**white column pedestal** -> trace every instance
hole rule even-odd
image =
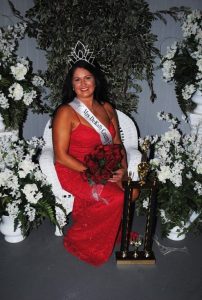
[[[202,138],[202,114],[190,113],[189,115],[189,119],[191,127],[191,133],[196,134],[197,136]]]

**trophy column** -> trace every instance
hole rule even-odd
[[[117,264],[155,264],[155,257],[153,251],[152,252],[153,236],[155,231],[156,221],[156,181],[152,182],[153,183],[148,182],[140,183],[142,182],[133,181],[129,178],[127,182],[124,182],[125,192],[122,226],[122,235],[121,246],[120,251],[116,251],[116,258]],[[130,242],[130,227],[129,229],[131,210],[131,204],[132,188],[149,189],[150,193],[149,201],[149,205],[146,217],[146,223],[144,237],[143,239],[140,237]],[[143,251],[138,249],[143,245]],[[134,247],[134,250],[130,250],[129,247]]]

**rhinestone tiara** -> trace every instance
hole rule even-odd
[[[93,62],[94,62],[95,57],[93,56],[93,52],[88,49],[88,46],[84,46],[84,44],[82,42],[78,41],[77,42],[74,48],[72,48],[72,50],[69,56],[68,64],[71,68],[77,61],[83,60],[94,66]]]

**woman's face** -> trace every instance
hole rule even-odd
[[[93,96],[95,88],[95,79],[93,75],[87,70],[83,68],[77,68],[74,72],[72,80],[72,84],[74,91],[79,99],[85,99]]]

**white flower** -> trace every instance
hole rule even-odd
[[[13,171],[7,168],[3,170],[0,170],[0,187],[2,187],[6,189],[10,190],[9,195],[10,196],[16,196],[18,193],[19,185],[18,178],[14,173]]]
[[[36,91],[31,90],[33,91],[26,93],[24,93],[23,101],[28,107],[33,101],[35,97],[36,99],[37,94]]]
[[[201,17],[201,12],[198,10],[194,10],[188,15],[187,15],[182,26],[183,36],[186,38],[192,35],[195,35],[197,31],[199,26],[197,22],[197,20],[200,20],[202,16]]]
[[[19,44],[19,39],[23,37],[25,31],[26,25],[16,24],[17,25],[0,28],[0,52],[1,56],[0,63],[1,70],[0,79],[1,86],[0,91],[0,107],[4,123],[6,129],[15,129],[19,127],[19,123],[26,118],[27,114],[28,107],[31,106],[32,111],[37,111],[43,109],[39,101],[31,105],[37,96],[40,96],[43,91],[44,90],[40,88],[44,83],[43,79],[35,74],[30,67],[32,62],[27,58],[21,57],[17,55],[17,52]],[[23,101],[22,105],[15,104],[15,101],[19,101],[19,99]]]
[[[2,109],[6,109],[10,107],[9,106],[8,100],[3,93],[0,93],[0,106]]]
[[[16,80],[20,81],[24,79],[25,79],[25,75],[26,75],[28,70],[27,69],[23,64],[19,63],[17,63],[16,66],[11,66],[11,72]]]
[[[35,75],[32,80],[33,85],[38,87],[43,86],[44,86],[44,80],[39,76]]]
[[[35,169],[34,176],[36,180],[41,182],[42,185],[48,185],[47,178],[46,180],[46,175],[42,173],[40,169]]]
[[[202,162],[198,164],[197,163],[196,171],[198,174],[202,174]]]
[[[175,42],[169,47],[168,45],[167,50],[167,54],[163,57],[167,59],[172,59],[174,56],[176,52],[177,48],[177,42]]]
[[[151,170],[151,176],[156,175],[159,181],[159,187],[158,200],[159,198],[158,208],[161,216],[162,226],[166,230],[166,224],[170,223],[178,225],[180,221],[186,223],[193,211],[193,207],[197,212],[201,213],[202,189],[202,139],[193,134],[184,134],[178,129],[179,121],[173,118],[170,114],[158,113],[159,118],[175,124],[175,128],[171,129],[160,136],[154,145],[154,159],[150,160]],[[143,208],[147,203],[142,203]]]
[[[147,198],[143,200],[143,207],[146,209],[148,209],[149,202],[149,198],[147,196]]]
[[[196,64],[200,72],[202,72],[202,58],[198,59],[200,60],[197,60]]]
[[[174,141],[179,141],[179,140],[181,136],[178,130],[176,129],[172,129],[172,130],[165,132],[166,133],[162,136],[162,140],[165,141],[171,141],[176,140]]]
[[[183,23],[181,27],[183,34],[183,38],[181,42],[176,42],[170,47],[168,47],[166,55],[162,58],[161,67],[162,67],[163,79],[167,82],[174,81],[176,89],[176,96],[181,108],[184,113],[192,108],[191,106],[191,102],[185,102],[191,99],[192,95],[197,89],[202,90],[202,11],[198,10],[192,10],[190,14],[184,13],[183,16]],[[193,69],[195,72],[190,71]]]
[[[182,184],[182,175],[180,174],[175,174],[170,178],[171,181],[176,187],[180,187]]]
[[[34,183],[32,184],[26,184],[22,190],[22,191],[25,195],[28,202],[34,204],[36,204],[42,197],[43,196],[41,192],[38,192],[38,188],[36,184]]]
[[[158,170],[157,174],[159,181],[160,181],[164,183],[167,181],[165,180],[169,180],[171,177],[172,176],[170,168],[167,166],[161,166],[159,172]]]
[[[24,178],[34,170],[36,166],[36,164],[29,160],[26,159],[22,161],[19,164],[19,169],[18,174],[20,178]]]
[[[158,112],[157,115],[157,117],[159,120],[163,120],[163,113],[162,112]]]
[[[21,57],[17,57],[18,62],[24,65],[27,69],[28,72],[29,66],[29,60],[25,59],[27,58]]]
[[[187,85],[183,88],[185,89],[182,89],[182,95],[185,100],[189,100],[192,96],[195,91],[196,91],[196,87],[192,84],[191,85]]]
[[[165,222],[169,222],[169,221],[166,216],[165,213],[165,211],[161,209],[160,211],[160,215],[164,223]]]
[[[27,141],[28,144],[33,147],[36,148],[38,147],[41,148],[43,147],[45,143],[43,139],[42,138],[38,138],[35,136],[33,137],[32,138],[32,139]]]
[[[23,95],[23,90],[22,86],[18,83],[14,83],[9,89],[9,94],[10,92],[9,97],[10,97],[17,101],[22,99]]]
[[[191,172],[190,172],[186,174],[186,177],[189,179],[193,178],[192,177],[192,176]]]
[[[162,160],[166,161],[169,156],[169,149],[170,148],[166,147],[166,145],[158,147],[158,143],[157,145],[157,149],[158,153],[157,159],[158,158]]]
[[[176,67],[175,62],[171,60],[167,60],[164,62],[163,63],[162,67],[163,77],[166,82],[168,81],[171,81],[174,75]]]
[[[16,218],[19,212],[19,204],[21,203],[20,199],[19,201],[11,202],[13,203],[8,203],[7,207],[6,208],[7,213],[8,211],[9,216],[10,216],[14,219]]]
[[[30,206],[29,202],[25,207],[25,213],[28,217],[29,221],[31,222],[35,220],[36,210],[34,207]]]
[[[202,58],[202,45],[198,44],[197,46],[197,50],[195,51],[190,53],[191,57],[197,60]]]
[[[0,187],[6,185],[6,184],[9,180],[11,176],[12,177],[13,174],[11,170],[7,169],[0,172]]]
[[[195,185],[194,190],[197,191],[199,196],[202,196],[202,184],[200,182],[196,181],[194,183]]]
[[[150,164],[154,167],[156,167],[160,165],[160,160],[157,158],[152,159],[150,160]]]
[[[35,137],[29,141],[19,140],[18,136],[12,135],[4,135],[0,137],[0,194],[1,204],[3,205],[3,209],[9,213],[16,221],[21,221],[20,217],[24,215],[24,220],[22,224],[22,229],[25,230],[32,224],[29,223],[38,223],[41,219],[41,217],[47,215],[47,205],[51,204],[50,209],[54,215],[55,209],[51,206],[54,204],[54,200],[50,185],[46,182],[45,175],[40,171],[39,164],[32,162],[33,156],[37,153],[38,145],[43,145],[44,141],[41,139]],[[61,213],[60,221],[63,227],[66,223],[66,216],[61,209],[60,215]],[[43,192],[47,191],[43,202],[38,203],[43,197]]]
[[[200,29],[198,29],[196,35],[195,34],[195,39],[198,40],[199,44],[202,44],[202,30]]]

